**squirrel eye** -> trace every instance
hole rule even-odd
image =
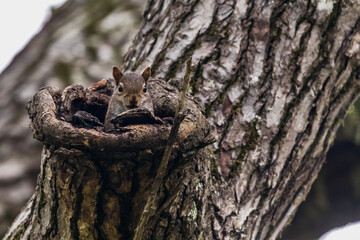
[[[123,91],[123,87],[121,85],[118,87],[118,91],[121,92]]]
[[[147,88],[148,87],[144,86],[143,91],[145,94],[147,92]]]

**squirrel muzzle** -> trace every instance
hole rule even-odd
[[[131,95],[126,97],[125,96],[126,107],[130,109],[139,107],[139,97],[135,95]]]

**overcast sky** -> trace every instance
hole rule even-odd
[[[50,16],[50,6],[58,6],[66,1],[63,0],[8,0],[10,1],[2,0],[0,3],[0,30],[1,34],[0,45],[0,72],[8,65],[14,56],[31,38],[35,34],[40,30],[46,18]]]
[[[0,30],[1,34],[0,45],[0,72],[9,64],[16,53],[21,50],[24,46],[31,38],[34,35],[39,31],[46,20],[50,15],[50,8],[52,7],[61,5],[66,0],[35,0],[31,1],[27,0],[12,0],[8,1],[2,0],[0,3]],[[357,224],[352,224],[342,229],[330,232],[321,238],[320,240],[360,240],[360,223]]]

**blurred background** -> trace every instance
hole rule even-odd
[[[34,192],[39,171],[41,144],[32,138],[32,134],[28,127],[29,120],[24,105],[41,86],[51,85],[63,88],[72,83],[82,84],[87,87],[92,83],[110,76],[112,65],[122,65],[122,58],[141,24],[142,14],[146,1],[136,0],[106,0],[102,1],[88,0],[60,0],[36,1],[14,0],[0,3],[0,29],[2,37],[0,41],[0,183],[0,237],[1,239],[21,208]],[[317,239],[325,233],[334,228],[359,221],[360,214],[360,100],[350,109],[327,157],[327,161],[306,200],[300,207],[293,221],[283,234],[282,239],[300,240]],[[357,233],[353,224],[347,237],[341,232],[341,238],[336,238],[336,232],[320,240],[360,239],[360,229]]]

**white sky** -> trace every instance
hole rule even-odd
[[[336,228],[328,232],[322,236],[319,240],[359,240],[360,238],[360,222],[355,222],[357,223],[351,223],[343,227]]]
[[[0,31],[1,35],[0,42],[0,72],[8,65],[14,56],[31,38],[35,34],[40,30],[46,18],[50,16],[50,6],[57,6],[66,1],[62,0],[7,0],[9,1],[3,0],[0,3]]]
[[[50,16],[50,6],[58,6],[66,0],[35,0],[31,1],[27,0],[14,0],[4,1],[4,0],[0,2],[0,31],[1,35],[0,42],[0,72],[9,64],[16,53],[21,50],[24,46],[41,28],[46,19]],[[343,228],[337,228],[329,232],[319,239],[322,240],[360,240],[360,223],[350,224]]]

